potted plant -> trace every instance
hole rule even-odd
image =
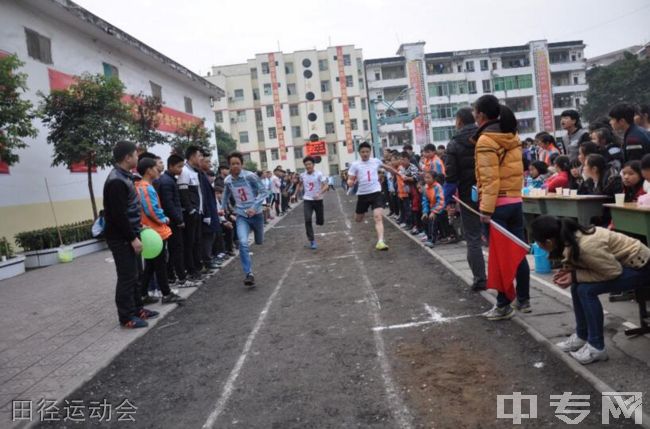
[[[5,279],[19,275],[25,272],[25,257],[21,255],[15,256],[13,247],[9,241],[3,236],[0,240],[0,280]]]

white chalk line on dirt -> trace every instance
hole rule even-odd
[[[295,261],[295,254],[275,287],[268,299],[258,318],[258,319],[248,337],[243,349],[224,386],[220,397],[216,403],[213,410],[202,427],[204,429],[212,429],[219,417],[223,412],[227,403],[231,396],[234,388],[235,383],[248,356],[253,343],[259,331],[263,325],[273,302],[285,281]]]
[[[373,328],[373,331],[381,331],[388,330],[403,329],[435,324],[444,324],[453,321],[468,318],[481,316],[479,314],[465,315],[446,317],[441,314],[435,307],[432,307],[427,304],[424,304],[425,310],[429,316],[427,319],[420,321],[384,326],[377,326]]]
[[[381,373],[387,397],[388,404],[399,428],[404,429],[408,429],[412,428],[412,418],[399,393],[392,376],[392,371],[386,354],[384,341],[382,336],[381,331],[373,331],[373,337],[376,348],[376,352],[381,368]],[[358,271],[362,278],[370,304],[369,308],[372,319],[375,326],[381,326],[382,324],[380,313],[381,308],[379,299],[369,279],[365,265],[358,255],[353,255],[358,267]],[[347,229],[351,231],[351,224],[344,211],[338,191],[336,194],[340,211],[345,221]],[[351,238],[351,243],[354,247],[354,239],[348,231],[346,235]]]

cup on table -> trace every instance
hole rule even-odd
[[[573,197],[577,197],[578,195],[578,190],[576,189],[571,189],[570,192],[570,196]]]
[[[557,186],[556,191],[557,196],[562,196],[563,194],[563,188],[558,187]]]
[[[567,188],[563,188],[563,196],[568,197],[570,196],[571,192],[571,190]]]
[[[615,194],[615,204],[619,206],[623,206],[625,201],[625,194],[623,193],[618,193],[620,194]]]

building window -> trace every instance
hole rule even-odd
[[[323,106],[324,112],[328,113],[332,113],[333,111],[333,107],[331,102],[323,102]]]
[[[295,146],[294,149],[294,158],[297,160],[302,160],[303,156],[303,147],[301,146]]]
[[[493,82],[494,86],[494,91],[504,91],[518,89],[523,89],[532,88],[533,84],[532,75],[519,75],[513,76],[495,78]]]
[[[510,97],[505,100],[505,104],[510,107],[513,112],[517,112],[532,111],[533,109],[533,97],[520,97],[510,98]],[[557,107],[562,107],[560,106],[554,106]]]
[[[291,84],[287,84],[287,92],[289,96],[291,95],[295,95],[296,93],[296,84],[290,83]]]
[[[162,101],[162,87],[154,82],[150,81],[150,85],[151,91],[152,96],[157,98]]]
[[[363,66],[362,59],[359,57],[356,58],[357,68],[358,72],[362,72],[363,70]]]
[[[520,55],[522,56],[505,57],[501,58],[502,68],[517,68],[526,67],[530,66],[530,60],[528,55]]]
[[[46,64],[52,64],[51,47],[51,43],[50,39],[32,30],[25,28],[26,39],[28,54],[30,57]]]
[[[468,81],[444,81],[440,82],[429,83],[429,92],[430,96],[446,96],[460,94],[464,94],[468,93]]]
[[[326,122],[328,123],[325,123],[325,128],[326,134],[335,134],[335,128],[334,123],[330,122]]]
[[[474,65],[474,61],[466,61],[465,64],[465,68],[467,72],[474,72],[475,70]]]
[[[480,60],[480,70],[483,71],[487,71],[489,67],[489,63],[488,60]]]
[[[261,151],[259,152],[260,156],[260,161],[262,164],[266,164],[267,162],[267,155],[265,151]]]
[[[264,142],[265,140],[265,138],[263,129],[258,129],[257,132],[257,136],[258,142]],[[263,152],[261,153],[265,155],[265,152]]]
[[[234,92],[233,97],[235,101],[243,100],[244,98],[244,90],[242,89],[235,89]]]
[[[244,122],[246,122],[246,111],[244,110],[239,110],[241,111],[237,111],[237,121],[241,123]]]
[[[531,133],[536,132],[535,119],[536,118],[525,118],[527,119],[522,119],[518,120],[518,132],[521,133]]]
[[[319,65],[319,71],[327,71],[328,69],[328,60],[326,59],[321,59],[318,61]]]
[[[579,83],[579,79],[576,75],[575,77],[574,75],[573,80],[574,85],[580,84]]]
[[[492,70],[496,70],[498,66],[497,62],[492,62]]]
[[[427,73],[428,75],[443,74],[452,73],[453,68],[451,63],[442,63],[428,62],[426,65]]]
[[[243,144],[245,143],[249,143],[249,138],[247,130],[242,132],[239,132],[239,142]]]
[[[274,117],[274,107],[273,105],[270,105],[266,106],[266,117]]]
[[[270,83],[265,83],[263,86],[264,95],[272,95],[272,87]]]
[[[336,155],[337,153],[337,143],[328,143],[327,146],[328,153],[331,155]],[[333,128],[333,123],[332,126]]]
[[[276,132],[276,128],[274,127],[269,127],[268,129],[269,139],[276,139],[277,137]]]
[[[257,79],[258,77],[257,68],[252,68],[250,69],[251,79]]]
[[[350,66],[351,64],[351,58],[349,54],[344,54],[343,56],[343,60],[344,66]]]
[[[103,63],[104,76],[108,78],[114,77],[119,79],[119,72],[117,67],[108,63]]]
[[[355,97],[349,97],[348,100],[348,104],[349,108],[356,108],[356,101]]]
[[[184,97],[184,101],[185,111],[186,113],[193,114],[193,112],[192,99],[189,97]]]
[[[575,54],[571,55],[571,61],[575,62],[577,59]]]
[[[375,72],[375,80],[381,80],[381,77],[380,72]]]
[[[462,72],[462,64],[460,63],[458,64],[457,65],[457,72],[460,73]]]
[[[359,78],[359,87],[361,90],[365,89],[365,85],[363,79],[361,78]]]
[[[353,87],[353,76],[349,75],[346,75],[346,87]]]
[[[488,79],[482,81],[482,85],[483,93],[490,93],[491,91],[491,81]]]
[[[271,160],[273,161],[277,161],[279,158],[279,154],[278,149],[271,149]]]
[[[368,120],[365,119],[361,122],[363,122],[363,129],[364,131],[368,131],[369,127]]]
[[[293,74],[294,72],[294,67],[292,62],[289,62],[285,63],[285,73],[288,74]]]
[[[330,170],[330,174],[335,176],[340,174],[339,166],[336,164],[332,164],[329,166]]]
[[[216,111],[215,114],[215,122],[219,123],[223,123],[223,112],[221,111]]]
[[[433,141],[449,141],[455,133],[455,127],[451,126],[446,127],[438,127],[432,128],[432,133]]]
[[[299,116],[299,106],[297,105],[291,105],[289,106],[290,112],[290,116],[295,117],[295,116]]]
[[[465,103],[453,103],[449,104],[444,104],[434,105],[430,106],[431,115],[432,119],[445,120],[453,119],[456,113],[460,108],[469,106]]]
[[[269,63],[267,62],[262,62],[261,65],[262,70],[262,74],[269,74]]]
[[[256,109],[255,112],[255,118],[256,122],[262,122],[263,120],[262,113],[260,109]]]
[[[354,130],[358,130],[358,124],[357,119],[351,119],[350,121],[351,129]]]
[[[253,91],[253,99],[255,100],[259,100],[260,97],[259,90],[258,88],[254,88]]]
[[[562,51],[558,52],[549,52],[549,61],[551,64],[568,62],[569,57],[569,53],[566,51]]]
[[[475,94],[477,93],[476,82],[477,81],[468,81],[468,93],[471,94]]]
[[[321,81],[321,90],[322,92],[326,92],[330,91],[330,81],[328,80],[325,80]]]
[[[292,138],[299,138],[301,135],[301,127],[299,126],[292,126]]]
[[[361,106],[362,110],[366,110],[367,109],[367,105],[366,100],[365,98],[361,98]]]

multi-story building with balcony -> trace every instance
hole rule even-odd
[[[424,42],[403,44],[395,57],[365,60],[364,64],[368,86],[368,98],[378,119],[377,136],[383,146],[400,146],[409,143],[420,146],[424,143],[446,144],[454,133],[454,115],[459,108],[470,105],[483,94],[493,94],[514,111],[519,121],[519,132],[523,139],[543,130],[560,135],[559,116],[562,111],[571,108],[579,110],[585,99],[587,88],[585,70],[584,45],[582,41],[551,43],[544,41],[534,41],[524,45],[451,52],[424,53]],[[410,112],[419,114],[413,121],[407,116]],[[400,123],[399,117],[408,118]]]
[[[317,168],[325,174],[335,175],[355,159],[355,142],[370,137],[370,129],[363,66],[362,51],[351,45],[331,47],[324,50],[309,50],[286,53],[279,52],[260,54],[242,64],[215,66],[207,79],[226,91],[227,96],[216,102],[214,107],[215,123],[233,136],[237,141],[237,148],[245,155],[245,160],[255,162],[260,169],[273,169],[277,166],[296,171],[303,170],[302,157],[306,155],[305,144],[311,141],[326,141],[327,154],[321,157],[322,161]]]

